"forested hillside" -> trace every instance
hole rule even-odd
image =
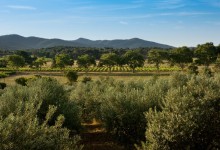
[[[146,47],[150,48],[154,47],[161,48],[172,48],[172,46],[167,45],[149,41],[147,41],[140,39],[136,38],[125,40],[98,40],[94,41],[86,39],[80,38],[76,40],[68,40],[70,41],[59,39],[49,39],[34,37],[25,37],[18,35],[6,35],[4,36],[0,36],[0,49],[13,50],[18,50],[25,49],[23,50],[30,49],[36,49],[52,47],[59,46],[83,47],[92,47],[103,48],[107,47],[114,48],[135,48]]]

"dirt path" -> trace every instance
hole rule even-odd
[[[125,150],[123,147],[116,143],[112,137],[108,134],[106,133],[104,127],[103,129],[102,124],[95,122],[97,121],[92,121],[94,122],[90,124],[83,124],[83,125],[85,129],[83,133],[81,134],[82,142],[83,146],[84,144],[84,149],[82,150]]]

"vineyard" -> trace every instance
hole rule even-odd
[[[130,72],[133,70],[130,67],[126,66],[123,67],[115,66],[111,68],[111,71],[109,67],[92,67],[88,68],[78,67],[67,67],[62,69],[58,68],[41,68],[40,70],[35,68],[20,68],[16,69],[10,68],[0,68],[0,71],[43,71],[54,72],[67,71],[72,70],[70,71],[83,72],[117,72]],[[164,72],[170,72],[179,71],[182,69],[178,67],[160,67],[158,71],[156,67],[137,67],[135,70],[135,72],[159,72],[157,71]]]

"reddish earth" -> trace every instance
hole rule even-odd
[[[99,123],[94,120],[92,123],[87,124],[83,124],[84,128],[84,132],[81,134],[82,142],[82,143],[84,146],[83,150],[125,150],[125,148],[117,143],[113,138],[113,137],[106,132],[101,123]]]

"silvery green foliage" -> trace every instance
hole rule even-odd
[[[65,118],[64,126],[72,130],[76,130],[77,132],[80,130],[81,126],[80,115],[80,111],[77,105],[72,101],[70,101],[66,92],[64,89],[63,85],[60,84],[57,80],[50,78],[38,78],[40,79],[36,79],[30,80],[27,84],[27,88],[30,89],[34,93],[38,94],[38,99],[42,100],[42,104],[38,112],[38,115],[40,119],[44,119],[45,116],[48,109],[49,105],[53,105],[57,106],[57,110],[55,114],[55,118],[51,120],[50,123],[54,124],[55,119],[59,114],[64,114]]]
[[[37,90],[39,84],[35,84],[35,87],[26,87],[18,85],[14,87],[7,88],[4,92],[0,97],[0,149],[5,150],[40,150],[44,149],[51,150],[75,150],[82,149],[82,147],[78,145],[79,140],[80,140],[78,136],[71,138],[68,136],[70,131],[66,128],[61,127],[65,121],[65,117],[57,112],[59,106],[51,105],[48,106],[43,120],[39,120],[39,116],[38,115],[43,103],[42,95],[43,95],[42,91]],[[53,117],[56,116],[55,120],[53,125],[48,125],[51,120],[55,118]]]
[[[151,80],[145,81],[139,80],[141,81],[130,81],[132,82],[118,84],[115,88],[109,88],[105,95],[102,96],[103,102],[101,105],[101,114],[103,122],[105,122],[108,131],[115,135],[119,141],[129,144],[137,143],[142,140],[144,140],[144,136],[145,128],[147,120],[145,119],[144,112],[148,111],[151,107],[160,110],[163,97],[169,88],[169,84],[164,80]]]
[[[166,95],[164,101],[164,105],[161,112],[152,109],[146,113],[146,118],[148,121],[147,125],[146,138],[146,142],[142,144],[142,148],[138,149],[152,150],[156,150],[185,149],[198,149],[202,150],[211,149],[219,149],[220,145],[220,126],[219,128],[220,120],[220,78],[218,74],[214,77],[200,76],[186,76],[187,80],[184,84],[180,83],[180,86],[176,86],[172,87]]]
[[[96,84],[92,82],[85,83],[79,82],[76,86],[72,91],[70,95],[70,97],[71,101],[75,103],[80,107],[82,112],[81,117],[84,122],[90,121],[94,118],[98,118],[98,115],[97,115],[100,108],[100,98],[99,98],[102,93],[101,92],[101,87],[98,87],[98,84]]]
[[[94,118],[100,119],[104,123],[106,127],[107,131],[116,136],[119,141],[126,143],[132,144],[144,139],[144,137],[146,122],[144,114],[150,108],[155,108],[161,110],[162,99],[165,94],[169,89],[169,85],[167,80],[157,79],[152,79],[144,81],[142,80],[126,82],[122,81],[117,81],[111,78],[102,78],[96,81],[85,83],[78,83],[75,89],[71,93],[70,99],[75,102],[81,107],[82,111],[82,117],[84,121],[88,121]]]

